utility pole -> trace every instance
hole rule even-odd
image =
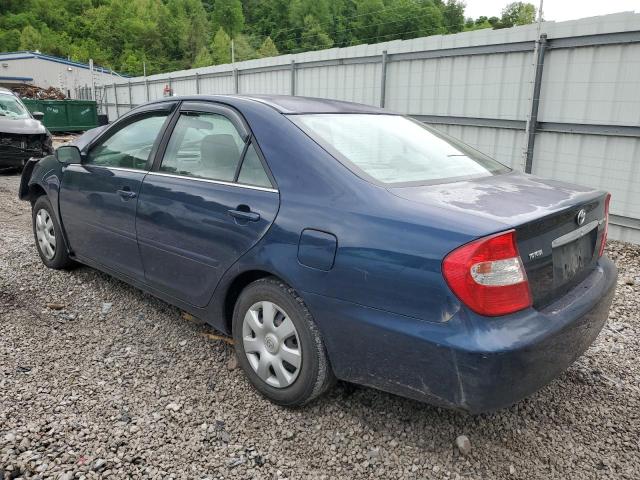
[[[231,39],[231,62],[232,64],[235,63],[235,58],[234,43],[234,39]]]
[[[537,38],[539,39],[541,32],[541,26],[543,19],[543,1],[545,0],[540,0],[538,13]]]
[[[146,79],[146,62],[143,61],[143,75]]]

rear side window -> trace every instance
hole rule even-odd
[[[127,124],[104,140],[99,143],[90,150],[86,163],[98,166],[128,168],[146,170],[148,157],[169,113],[163,112],[139,119]]]
[[[370,114],[304,114],[289,117],[318,143],[357,174],[384,184],[404,184],[435,183],[472,177],[487,176],[508,172],[509,168],[464,144],[432,128],[402,116]]]
[[[249,145],[243,161],[238,180],[239,183],[268,188],[273,187],[268,177],[256,150],[253,145]]]
[[[170,139],[160,167],[161,172],[229,182],[234,181],[236,172],[244,149],[244,141],[230,120],[222,115],[211,113],[184,113],[179,117]]]

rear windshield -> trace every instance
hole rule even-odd
[[[6,117],[16,119],[22,119],[31,118],[28,112],[18,100],[17,98],[12,95],[6,94],[0,94],[0,117]]]
[[[300,128],[357,174],[385,184],[411,184],[438,183],[460,179],[494,175],[509,172],[509,168],[464,144],[426,125],[403,116],[368,114],[304,114],[290,117]]]

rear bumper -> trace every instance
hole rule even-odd
[[[592,274],[580,284],[555,302],[540,311],[532,309],[499,318],[484,318],[462,309],[448,322],[440,324],[426,322],[315,295],[304,296],[324,335],[334,371],[339,378],[441,406],[479,413],[509,406],[534,392],[554,379],[578,358],[594,341],[606,321],[615,290],[617,270],[611,261],[603,257]]]

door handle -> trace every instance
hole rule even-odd
[[[136,193],[130,190],[125,188],[126,189],[117,190],[117,193],[124,199],[132,199],[137,197]]]
[[[239,220],[250,221],[254,222],[260,220],[260,215],[254,212],[242,210],[238,210],[230,209],[228,211],[229,215]]]

